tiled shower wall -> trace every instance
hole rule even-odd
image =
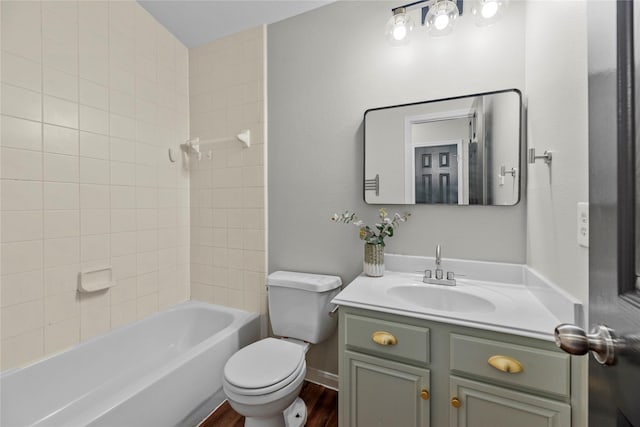
[[[25,364],[189,298],[189,202],[188,173],[181,162],[169,162],[166,149],[182,142],[189,136],[188,50],[133,1],[1,1],[2,92],[1,161],[1,369]],[[79,294],[76,290],[79,271],[112,265],[116,286],[105,292]]]
[[[265,282],[266,275],[265,156],[264,125],[265,97],[265,49],[266,27],[258,27],[190,50],[190,103],[191,137],[200,137],[202,160],[191,158],[191,298],[265,314],[267,310]],[[245,148],[234,136],[244,129],[251,130],[251,148]]]

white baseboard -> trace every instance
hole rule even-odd
[[[308,367],[305,379],[310,382],[318,384],[333,390],[338,391],[339,384],[338,379],[338,375],[328,372],[313,368]]]

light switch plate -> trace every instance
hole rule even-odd
[[[577,242],[579,246],[585,247],[589,247],[589,207],[588,203],[582,202],[577,203]]]

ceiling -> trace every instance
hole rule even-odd
[[[144,8],[184,44],[190,48],[199,46],[219,38],[264,24],[270,24],[327,4],[336,0],[138,0],[139,4]]]

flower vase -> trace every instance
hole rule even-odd
[[[380,244],[365,243],[363,269],[365,275],[373,277],[380,277],[384,275],[384,246]]]

